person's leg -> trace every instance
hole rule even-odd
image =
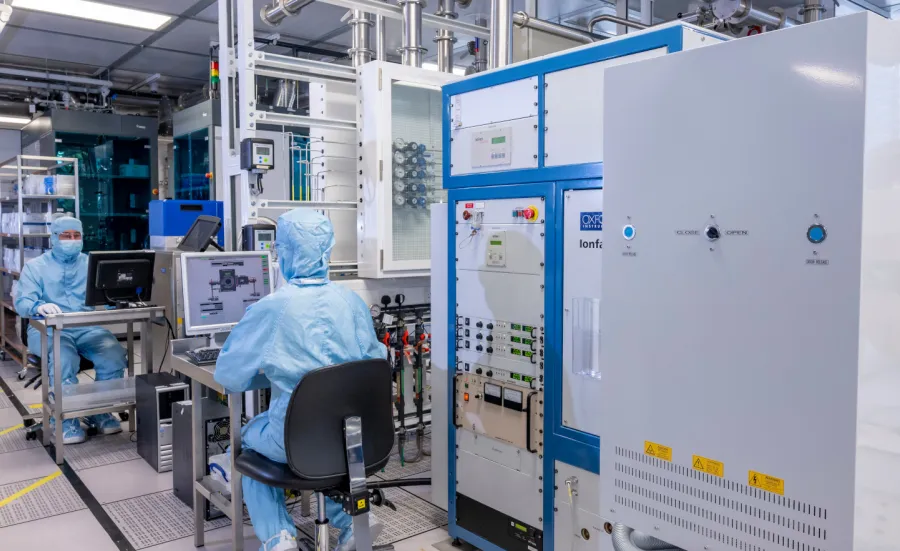
[[[113,334],[107,329],[100,327],[85,327],[72,330],[75,346],[79,353],[89,360],[93,362],[97,381],[102,381],[123,378],[126,366],[125,351]],[[112,414],[107,413],[89,416],[87,420],[90,425],[96,427],[101,434],[113,434],[121,432],[121,424]]]
[[[266,551],[266,543],[280,535],[284,530],[290,537],[297,538],[297,532],[293,520],[286,507],[284,491],[243,476],[242,481],[243,496],[256,536],[263,545],[260,551]],[[264,412],[252,419],[242,430],[242,449],[255,451],[273,461],[286,463],[287,460],[282,441],[284,435],[275,435],[269,429],[268,412]]]
[[[73,337],[67,329],[60,334],[61,356],[61,372],[63,385],[78,384],[77,376],[79,363],[79,357],[75,345]],[[63,422],[63,444],[76,444],[86,441],[86,435],[78,419],[68,419]],[[53,369],[54,355],[52,341],[52,329],[48,337],[48,365],[40,367],[47,370],[49,382],[48,390],[53,400],[53,387],[55,374]],[[41,353],[40,334],[36,329],[28,327],[28,344],[29,352],[39,357]],[[48,423],[49,428],[53,430],[55,420],[51,417]]]

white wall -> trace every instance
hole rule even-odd
[[[5,161],[19,154],[21,150],[21,132],[18,130],[12,130],[0,129],[0,162]]]

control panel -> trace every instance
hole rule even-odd
[[[522,386],[512,379],[488,376],[489,371],[481,375],[469,372],[456,375],[456,395],[455,421],[458,428],[465,428],[477,434],[482,434],[526,450],[531,453],[539,453],[543,447],[543,433],[541,422],[543,411],[543,402],[537,390]]]

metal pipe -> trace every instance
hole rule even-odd
[[[62,74],[39,71],[9,68],[10,67],[0,67],[0,74],[6,74],[20,77],[41,79],[49,81],[66,82],[101,87],[112,87],[113,83],[108,80],[103,80],[85,77],[79,77]]]
[[[352,30],[352,46],[348,51],[352,67],[359,67],[372,60],[373,53],[370,47],[370,27],[374,24],[370,15],[360,10],[353,10],[349,24]]]
[[[401,63],[408,66],[421,67],[423,60],[423,55],[426,50],[422,46],[422,10],[425,4],[424,0],[399,0],[403,15],[402,24],[402,45],[400,49],[401,57]]]
[[[800,13],[803,17],[803,23],[807,23],[819,21],[823,16],[826,8],[817,0],[806,0],[804,4],[800,9]]]
[[[492,69],[504,67],[512,62],[512,0],[491,0],[491,15],[489,48],[490,48],[489,64]]]
[[[371,14],[380,15],[402,21],[404,17],[401,6],[387,3],[382,0],[317,0],[321,3],[338,6],[347,9],[359,9]],[[487,27],[459,21],[451,21],[425,12],[422,16],[423,25],[432,28],[445,28],[462,35],[483,38],[489,38],[490,34]]]
[[[379,61],[385,61],[386,59],[385,20],[385,16],[380,14],[375,16],[376,42],[376,59]]]
[[[701,17],[700,11],[697,11],[689,13],[678,13],[677,16],[678,20],[685,23],[698,24]]]
[[[601,40],[605,37],[581,30],[566,26],[531,17],[525,11],[518,11],[513,14],[513,24],[520,28],[526,28],[545,33],[555,36],[568,39],[586,44]]]
[[[453,45],[458,41],[452,31],[445,29],[439,29],[434,39],[438,47],[437,63],[439,72],[453,73],[454,59]],[[438,9],[435,15],[451,20],[457,19],[458,15],[455,10],[456,0],[439,0]]]
[[[648,28],[648,26],[641,23],[613,15],[604,14],[602,15],[596,16],[589,21],[587,27],[589,32],[592,32],[594,26],[601,22],[608,21],[616,24],[641,30]]]
[[[273,0],[273,2],[263,7],[260,12],[260,17],[263,22],[273,27],[278,25],[287,17],[297,14],[302,9],[316,0]]]

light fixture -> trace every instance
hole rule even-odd
[[[466,68],[458,66],[459,65],[454,65],[453,70],[453,74],[459,75],[464,77],[466,73]],[[435,63],[427,62],[422,63],[422,68],[435,71],[438,71],[438,65]]]
[[[13,0],[13,7],[44,12],[61,15],[150,30],[157,30],[172,19],[171,16],[135,9],[84,0]]]
[[[403,86],[407,87],[424,89],[441,92],[441,87],[438,85],[434,85],[416,82],[400,80],[396,80],[392,82],[398,86]]]
[[[30,123],[32,119],[27,117],[8,116],[0,115],[0,123],[24,125]]]

